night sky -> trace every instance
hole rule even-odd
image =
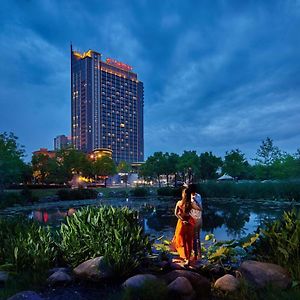
[[[111,57],[133,66],[145,88],[145,152],[147,157],[157,150],[180,153],[184,150],[210,151],[223,157],[226,150],[240,148],[249,158],[253,158],[262,140],[269,136],[283,150],[293,153],[300,147],[300,0],[266,1],[154,1],[139,0],[135,1],[99,1],[9,0],[1,1],[0,14],[0,131],[14,132],[26,149],[29,161],[32,151],[42,147],[53,148],[53,138],[60,134],[70,135],[70,41],[76,50],[85,51],[92,49],[103,54],[104,58]]]

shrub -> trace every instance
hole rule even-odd
[[[97,191],[92,189],[63,189],[57,191],[57,194],[61,200],[78,200],[89,199],[93,199],[97,198]]]
[[[54,264],[56,257],[56,247],[49,228],[41,227],[34,221],[25,219],[25,217],[17,217],[13,218],[0,218],[0,264],[9,264],[15,271],[30,270],[42,270],[49,267]]]
[[[130,191],[131,195],[135,197],[144,197],[148,195],[149,193],[148,194],[148,189],[147,189],[143,187],[138,187],[134,188],[134,189]]]
[[[62,239],[60,245],[65,261],[75,266],[91,258],[99,256],[104,256],[108,264],[116,276],[123,276],[129,274],[139,265],[140,261],[151,248],[148,237],[144,235],[142,227],[138,225],[135,212],[125,208],[116,208],[105,206],[99,208],[93,207],[87,207],[77,211],[73,216],[67,217],[66,224],[61,224],[60,233]]]
[[[292,211],[284,212],[283,217],[275,222],[270,222],[265,224],[265,228],[261,230],[261,235],[258,241],[255,245],[255,253],[259,255],[261,259],[270,261],[281,265],[289,269],[295,279],[300,279],[300,268],[299,264],[300,258],[300,213],[293,209]]]
[[[176,188],[170,187],[161,187],[163,188],[158,188],[157,191],[157,195],[160,196],[168,196],[177,197],[181,197],[182,189],[181,187]]]

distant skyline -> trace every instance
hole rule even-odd
[[[33,151],[42,147],[53,148],[53,138],[61,134],[70,135],[70,41],[74,48],[83,51],[92,49],[132,66],[144,83],[145,97],[145,158],[156,151],[181,153],[185,150],[195,150],[199,153],[209,151],[221,156],[232,149],[238,148],[246,154],[247,158],[253,158],[262,140],[269,136],[279,148],[293,154],[300,145],[300,0],[272,1],[148,1],[144,0],[112,1],[79,1],[37,0],[14,0],[1,3],[0,14],[0,53],[1,61],[0,84],[0,131],[13,132],[25,147],[29,160]]]

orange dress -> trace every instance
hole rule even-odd
[[[178,213],[182,218],[184,220],[178,219],[178,220],[175,231],[175,234],[172,241],[171,246],[172,249],[177,251],[180,257],[184,259],[190,259],[191,254],[193,247],[193,239],[195,222],[193,218],[189,215],[184,213],[184,211],[182,207],[178,205],[179,212]],[[188,224],[184,224],[183,221],[188,221]]]

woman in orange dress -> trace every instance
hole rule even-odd
[[[193,218],[189,215],[192,208],[196,210],[200,210],[196,203],[191,203],[191,193],[189,189],[184,189],[182,193],[182,199],[177,202],[175,209],[175,214],[178,219],[174,237],[172,241],[172,245],[178,253],[180,257],[186,261],[187,265],[191,264],[190,263],[190,259],[193,246],[193,238],[195,222]]]

